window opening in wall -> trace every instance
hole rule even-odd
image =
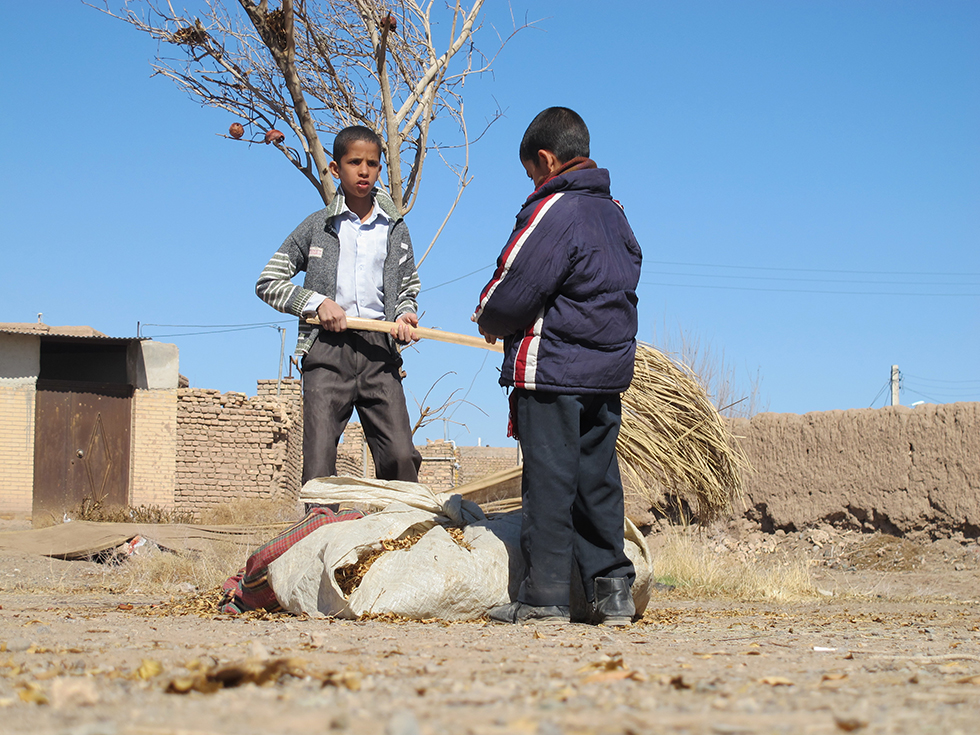
[[[127,384],[127,347],[125,343],[100,344],[89,341],[84,342],[58,341],[42,339],[40,347],[40,364],[39,379],[98,383]]]

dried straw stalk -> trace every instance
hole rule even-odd
[[[668,495],[688,503],[700,522],[707,522],[730,511],[735,500],[741,499],[742,483],[741,473],[749,468],[746,458],[727,424],[713,405],[691,369],[672,360],[650,345],[638,343],[633,380],[622,401],[622,426],[617,447],[624,484],[628,492],[638,493],[656,506],[664,506]]]

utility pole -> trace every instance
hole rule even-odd
[[[891,405],[896,406],[900,405],[899,390],[900,378],[899,365],[892,365],[891,368],[890,384],[891,388]]]
[[[276,327],[280,334],[281,342],[281,346],[279,364],[277,384],[277,399],[280,398],[281,392],[283,365],[285,346],[285,328],[281,327]]]

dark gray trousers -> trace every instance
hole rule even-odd
[[[588,602],[593,601],[595,577],[627,577],[632,585],[636,573],[624,550],[624,500],[615,447],[621,422],[621,403],[619,394],[589,395],[565,395],[516,389],[517,426],[524,458],[522,484],[523,507],[521,545],[527,573],[518,593],[518,601],[534,606],[569,605],[573,560],[577,563]]]
[[[374,459],[376,475],[379,479],[417,482],[421,456],[415,448],[400,375],[401,359],[391,351],[386,334],[350,330],[340,333],[322,331],[303,360],[302,367],[304,411],[304,453],[303,482],[319,477],[336,475],[337,445],[355,407]]]

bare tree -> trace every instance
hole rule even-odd
[[[690,369],[721,415],[730,418],[750,418],[757,413],[767,411],[769,407],[769,400],[763,396],[761,370],[757,369],[754,376],[749,374],[747,390],[743,381],[739,380],[737,367],[726,358],[724,349],[718,350],[710,341],[679,327],[674,330],[669,329],[665,321],[661,335],[654,333],[653,341],[664,352],[670,355]]]
[[[117,11],[105,0],[103,11],[164,42],[152,68],[207,105],[228,110],[245,122],[233,122],[226,137],[251,144],[273,144],[318,191],[325,204],[331,200],[336,189],[327,167],[330,160],[321,141],[349,125],[362,124],[377,132],[383,140],[389,192],[404,215],[415,205],[426,155],[435,150],[458,178],[457,194],[446,216],[447,221],[469,181],[468,149],[471,139],[465,122],[462,89],[467,76],[488,71],[495,56],[520,28],[514,22],[506,37],[498,34],[496,53],[484,56],[473,44],[484,0],[448,0],[434,13],[435,0],[286,0],[270,10],[268,1],[239,0],[238,7],[231,7],[232,0],[204,0],[200,16],[176,11],[170,1],[125,0]],[[441,117],[453,122],[460,138],[448,145],[432,141],[432,123]],[[456,156],[442,155],[449,148],[456,149]],[[486,126],[501,115],[499,108]],[[289,128],[290,139],[279,127]]]

